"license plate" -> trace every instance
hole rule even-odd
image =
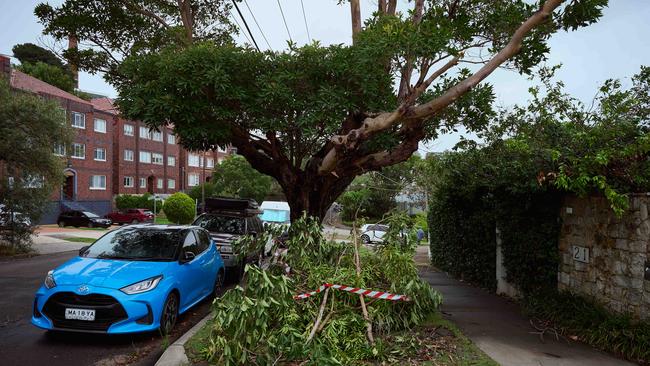
[[[69,319],[89,321],[95,321],[95,310],[89,309],[79,309],[65,308],[65,319]]]
[[[222,259],[228,259],[231,257],[228,255],[221,254]]]

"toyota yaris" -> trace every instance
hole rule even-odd
[[[222,260],[207,232],[200,227],[148,225],[133,225],[109,232],[90,246],[81,249],[78,257],[74,258],[48,273],[34,300],[32,323],[38,327],[49,330],[56,330],[113,333],[127,333],[159,330],[164,334],[169,333],[174,326],[178,316],[203,299],[220,290],[224,279],[224,268]]]

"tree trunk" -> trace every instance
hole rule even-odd
[[[315,176],[311,177],[302,177],[289,184],[281,184],[291,210],[290,218],[292,222],[300,218],[305,211],[308,216],[317,217],[321,222],[325,217],[328,210],[332,204],[345,190],[353,180],[355,176],[337,178],[333,176],[331,177],[322,177]]]

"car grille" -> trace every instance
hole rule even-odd
[[[83,330],[98,331],[107,331],[112,324],[127,318],[127,314],[122,305],[114,298],[108,295],[96,294],[80,295],[70,292],[62,292],[54,294],[50,297],[43,308],[43,313],[52,320],[55,328]],[[95,321],[89,321],[65,319],[65,308],[95,309]]]

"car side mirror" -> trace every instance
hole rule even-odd
[[[185,263],[192,261],[196,256],[193,252],[188,251],[186,252],[185,252],[183,257],[182,262]]]
[[[90,246],[83,246],[83,247],[79,249],[79,256],[83,256],[89,247]]]

